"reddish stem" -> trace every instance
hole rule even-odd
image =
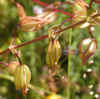
[[[37,38],[27,42],[21,44],[14,47],[12,48],[19,48],[32,43],[42,40],[48,38],[48,35],[44,35],[44,36],[37,37]],[[4,54],[10,51],[9,48],[5,50],[1,52],[0,51],[0,55]]]
[[[69,13],[55,8],[51,8],[51,9],[56,11],[57,12],[61,13],[68,16],[73,17],[73,15]],[[49,5],[49,4],[42,2],[39,0],[31,0],[34,2],[45,7],[48,7]]]
[[[48,37],[48,35],[44,35],[44,36],[37,37],[37,38],[27,42],[21,44],[14,47],[12,48],[16,48],[14,49],[22,47],[26,45],[31,44],[33,43],[41,40],[49,38]],[[60,30],[56,32],[56,33],[60,34],[59,33],[74,27],[81,24],[85,22],[87,20],[83,20],[79,22],[71,25]],[[5,50],[2,52],[0,52],[0,55],[4,54],[10,51],[9,48]]]
[[[100,0],[94,0],[94,2],[100,4]]]

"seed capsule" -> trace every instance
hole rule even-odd
[[[35,17],[27,16],[25,17],[21,20],[19,24],[20,24],[20,27],[23,32],[28,32],[31,31],[29,32],[35,31],[39,29],[43,26],[43,20],[39,18]]]
[[[46,57],[46,61],[47,65],[52,66],[57,64],[60,58],[61,54],[61,48],[60,44],[58,40],[52,40],[54,41],[50,41],[48,48],[47,54]]]
[[[53,12],[49,11],[46,11],[41,14],[37,16],[37,17],[42,19],[44,22],[44,24],[48,24],[54,22],[56,18],[56,12],[52,11]]]
[[[94,54],[96,51],[97,45],[97,41],[93,38],[85,38],[87,39],[82,40],[79,45],[80,57],[82,59],[82,63],[85,64],[88,59],[93,55],[94,55]]]
[[[23,93],[25,92],[27,88],[29,83],[30,83],[31,77],[31,73],[27,65],[23,64],[23,65],[17,67],[15,71],[14,80],[16,88],[16,89],[20,89],[24,92]]]

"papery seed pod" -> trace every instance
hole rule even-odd
[[[82,0],[75,0],[75,1],[72,7],[73,12],[73,16],[74,16],[72,19],[73,22],[78,22],[83,20],[86,19],[87,15],[87,8],[85,8],[89,5]]]
[[[18,15],[20,19],[20,20],[26,16],[26,14],[24,10],[24,8],[21,4],[17,3],[16,3]]]
[[[37,17],[42,19],[44,22],[44,24],[48,24],[54,22],[56,18],[56,12],[52,11],[46,11],[41,14],[37,16]]]
[[[96,39],[92,38],[87,38],[83,40],[82,40],[79,45],[80,58],[82,59],[82,63],[85,64],[90,57],[96,52],[97,47],[97,43]]]
[[[17,61],[12,61],[8,63],[8,67],[7,65],[5,69],[11,74],[15,74],[14,73],[16,69],[18,65],[19,67],[19,62]]]
[[[46,57],[46,61],[47,65],[52,66],[56,65],[58,62],[60,58],[61,54],[61,48],[60,44],[58,40],[52,40],[54,41],[50,41],[48,48]]]
[[[31,73],[27,65],[23,64],[23,65],[17,67],[15,71],[14,77],[14,81],[15,83],[16,89],[20,89],[24,92],[22,93],[26,92],[26,91],[28,87],[29,82],[30,84],[31,77]]]
[[[19,24],[20,24],[20,27],[23,32],[27,32],[32,31],[32,32],[39,29],[43,26],[43,19],[42,19],[35,17],[27,16],[25,17],[21,20]]]
[[[62,99],[61,96],[60,96],[56,94],[52,94],[48,96],[44,99]]]

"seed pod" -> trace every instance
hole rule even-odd
[[[26,16],[26,14],[24,10],[24,8],[21,4],[17,3],[16,3],[18,15],[20,19],[20,20]]]
[[[16,69],[18,65],[19,67],[19,62],[15,61],[10,61],[12,62],[9,62],[7,67],[5,68],[10,74],[14,74],[14,73]]]
[[[42,19],[35,17],[27,16],[25,17],[21,20],[19,24],[20,24],[20,27],[23,32],[27,32],[31,31],[32,32],[39,29],[43,26],[43,19]]]
[[[47,24],[54,22],[56,18],[56,12],[52,11],[53,12],[49,11],[46,11],[41,14],[36,17],[43,19],[42,20],[44,21],[44,25]]]
[[[48,96],[44,99],[62,99],[61,96],[60,96],[56,94],[52,94]]]
[[[87,14],[87,8],[85,8],[89,5],[82,0],[75,0],[75,1],[72,7],[73,13],[74,16],[72,20],[74,22],[72,23],[77,22],[84,20],[85,18],[86,20]]]
[[[23,65],[17,67],[15,71],[14,80],[16,88],[16,89],[20,89],[24,92],[25,92],[27,88],[29,83],[30,83],[31,77],[31,73],[27,65],[23,64]]]
[[[92,38],[87,38],[83,40],[82,40],[79,45],[80,57],[82,59],[82,63],[85,64],[89,58],[93,55],[94,55],[94,54],[96,51],[97,47],[97,43],[96,39]]]
[[[46,57],[46,61],[47,65],[52,66],[56,65],[58,62],[60,58],[61,54],[61,48],[60,44],[58,40],[52,40],[54,41],[50,41],[48,48],[47,54]]]

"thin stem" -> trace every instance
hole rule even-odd
[[[70,79],[71,66],[71,47],[72,35],[72,30],[71,28],[69,35],[69,47],[68,60],[68,64],[67,77]],[[70,99],[70,85],[69,83],[67,90],[67,99]]]
[[[68,12],[63,11],[55,8],[52,8],[50,9],[60,13],[64,14],[68,16],[73,17],[73,15]],[[48,7],[49,5],[49,4],[42,2],[39,0],[31,0],[34,2],[45,7]]]
[[[37,37],[37,38],[27,42],[21,44],[13,47],[13,48],[17,49],[16,48],[24,47],[23,46],[34,43],[35,42],[45,39],[49,38],[48,37],[48,35],[44,35],[44,36]],[[85,22],[87,20],[82,20],[84,21],[81,21],[77,23],[71,25],[62,29],[58,31],[55,32],[61,35],[63,33],[60,33],[66,30],[70,29],[77,26],[78,25],[79,25]],[[1,52],[0,51],[0,55],[4,54],[10,51],[9,48],[5,50]]]
[[[27,42],[25,42],[19,45],[14,46],[13,48],[16,48],[14,49],[22,47],[26,45],[31,44],[38,41],[48,38],[48,35],[44,35],[44,36],[37,37],[37,38]],[[10,51],[9,48],[5,50],[1,52],[0,51],[0,55],[4,54]]]
[[[0,73],[0,78],[6,79],[7,80],[11,80],[9,81],[14,82],[14,78],[11,76],[7,75],[3,73]]]
[[[95,0],[91,0],[89,6],[89,8],[91,8],[94,1]]]
[[[100,0],[94,0],[95,3],[100,4]]]

